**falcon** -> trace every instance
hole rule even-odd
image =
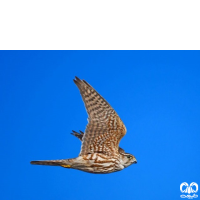
[[[100,174],[105,174],[119,171],[137,162],[136,158],[131,154],[127,153],[121,148],[119,146],[120,141],[126,133],[126,128],[122,121],[118,115],[115,111],[103,97],[90,85],[84,80],[81,80],[77,77],[75,77],[74,82],[78,88],[82,97],[84,103],[88,114],[88,123],[85,132],[80,131],[80,133],[72,130],[74,136],[81,140],[82,144],[80,153],[78,157],[70,159],[53,160],[31,161],[31,164],[40,165],[60,166],[66,168],[76,169],[91,173]]]

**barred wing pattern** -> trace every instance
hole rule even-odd
[[[81,150],[80,155],[85,155],[91,153],[99,152],[103,153],[107,155],[113,155],[116,153],[118,153],[119,143],[122,137],[126,134],[126,130],[125,126],[117,114],[114,110],[103,97],[96,92],[93,87],[89,85],[86,81],[82,80],[75,76],[75,83],[79,89],[87,111],[89,118],[88,117],[89,122],[86,128],[85,133],[83,136]]]

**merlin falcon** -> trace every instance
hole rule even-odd
[[[118,115],[115,111],[103,97],[90,85],[84,80],[81,80],[77,77],[75,77],[74,82],[79,90],[85,105],[88,115],[88,123],[85,132],[80,131],[80,133],[73,131],[72,135],[76,136],[82,142],[81,149],[79,156],[75,158],[69,159],[53,160],[31,161],[31,164],[40,165],[60,166],[66,168],[81,170],[90,173],[101,174],[105,174],[119,171],[137,162],[136,158],[132,155],[126,152],[121,148],[119,146],[120,141],[126,133],[126,128],[122,121]]]

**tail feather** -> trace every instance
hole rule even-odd
[[[67,160],[44,160],[42,161],[32,161],[29,163],[36,165],[42,165],[57,166],[68,165],[68,164]]]

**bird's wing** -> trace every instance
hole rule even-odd
[[[124,149],[123,149],[119,147],[118,151],[119,151],[120,154],[125,154],[125,153]]]
[[[79,133],[75,131],[73,129],[71,134],[78,138],[81,142],[82,141],[83,135],[84,134],[81,130],[80,133]]]
[[[84,155],[89,153],[100,152],[110,155],[118,151],[119,143],[121,139],[126,133],[126,128],[122,121],[114,110],[102,96],[96,92],[94,88],[85,81],[81,80],[77,77],[73,80],[79,89],[87,111],[89,117],[88,120],[89,122],[86,128],[85,133],[83,136],[81,150],[80,155]]]

